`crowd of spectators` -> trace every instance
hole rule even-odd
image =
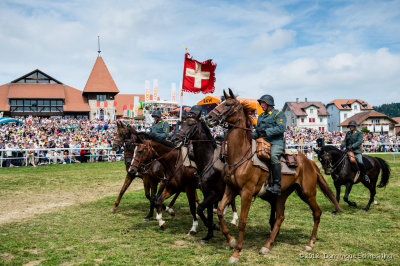
[[[58,163],[80,163],[90,161],[112,161],[123,160],[123,150],[115,152],[111,150],[117,128],[114,122],[110,123],[101,121],[90,121],[82,119],[42,118],[35,117],[19,118],[23,124],[12,123],[0,125],[0,136],[1,162],[1,166],[19,166],[27,164],[34,166],[39,164]],[[317,146],[316,142],[317,138],[324,138],[325,144],[340,145],[345,137],[345,132],[324,132],[312,129],[296,128],[288,128],[285,133],[286,143],[287,148],[295,148],[306,152]],[[400,137],[393,136],[364,134],[364,152],[400,152]],[[128,121],[124,123],[129,123],[140,131],[144,131],[150,127],[150,123],[142,121]],[[221,127],[215,127],[210,130],[215,137],[224,137],[225,129]],[[174,125],[170,128],[174,130]]]

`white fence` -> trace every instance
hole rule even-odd
[[[96,161],[116,161],[123,160],[123,154],[118,154],[111,150],[112,148],[101,148],[57,148],[35,149],[0,149],[0,168],[4,166],[9,166],[13,162],[20,165],[16,166],[26,166],[33,161],[35,165],[38,163],[45,164],[68,163],[93,162]],[[90,152],[81,155],[81,149]],[[12,153],[11,157],[6,155]]]

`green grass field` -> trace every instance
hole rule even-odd
[[[128,191],[115,214],[109,212],[119,192],[114,186],[112,196],[100,197],[95,200],[57,209],[54,211],[0,225],[0,265],[20,265],[27,264],[56,265],[60,264],[119,265],[123,264],[138,265],[170,264],[189,265],[193,264],[212,265],[226,265],[232,251],[225,242],[221,232],[215,232],[215,236],[209,244],[203,245],[198,242],[206,233],[206,229],[200,221],[197,236],[187,236],[192,223],[185,194],[180,196],[174,208],[177,216],[171,217],[164,213],[164,217],[168,222],[166,231],[159,230],[157,220],[153,220],[148,223],[141,222],[148,210],[148,202],[142,190]],[[265,244],[269,231],[268,219],[270,206],[265,202],[257,198],[252,205],[245,233],[244,247],[241,256],[240,264],[250,265],[261,264],[365,264],[398,265],[400,250],[400,177],[400,163],[394,164],[391,156],[385,156],[392,169],[389,185],[384,189],[378,189],[376,197],[379,205],[372,205],[370,212],[361,211],[368,201],[369,193],[362,185],[354,185],[350,198],[358,203],[358,208],[350,207],[341,200],[341,204],[345,211],[335,216],[330,214],[334,206],[318,191],[318,202],[323,212],[318,233],[318,238],[313,250],[308,253],[304,251],[304,247],[310,237],[313,221],[310,209],[294,194],[289,197],[286,207],[285,221],[269,255],[263,256],[258,254],[259,249]],[[96,188],[106,188],[110,184],[118,182],[122,185],[125,175],[123,163],[92,163],[90,164],[62,165],[0,169],[0,199],[3,207],[5,202],[17,205],[26,196],[34,198],[47,193],[60,194],[91,188],[92,193],[96,194]],[[226,218],[230,221],[232,214],[229,210]],[[237,236],[237,229],[231,227],[234,236]],[[332,188],[332,179],[325,176]],[[238,197],[236,201],[240,207],[240,201]]]

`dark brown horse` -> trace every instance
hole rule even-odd
[[[327,145],[328,146],[322,145],[321,149],[316,149],[318,155],[318,159],[321,163],[324,170],[327,175],[331,175],[336,189],[336,198],[339,203],[341,186],[345,185],[345,194],[343,198],[346,203],[351,206],[357,206],[357,203],[349,200],[349,195],[353,185],[360,182],[370,191],[370,198],[367,204],[363,210],[368,211],[372,202],[374,202],[374,197],[376,193],[376,186],[380,172],[382,173],[380,182],[378,187],[384,187],[388,184],[390,173],[390,168],[386,161],[380,158],[363,155],[364,164],[369,166],[367,172],[370,181],[367,181],[363,178],[361,178],[354,184],[354,178],[357,173],[358,169],[351,164],[346,153],[333,146]],[[338,210],[333,210],[334,215]]]
[[[181,124],[181,128],[179,132],[175,134],[171,141],[179,145],[192,146],[193,148],[194,160],[197,166],[197,170],[200,181],[200,188],[203,192],[204,198],[203,202],[197,206],[197,213],[208,228],[208,233],[202,240],[203,243],[208,242],[213,236],[213,231],[216,227],[213,221],[213,207],[221,200],[225,190],[224,174],[222,170],[215,167],[215,163],[219,160],[214,158],[214,153],[217,147],[216,143],[208,127],[200,118],[200,113],[196,117],[188,118],[185,122]],[[235,201],[232,201],[233,219],[231,223],[232,224],[236,225],[237,214],[236,211]],[[207,216],[206,218],[203,211],[207,208]]]
[[[252,122],[250,116],[253,110],[246,104],[239,101],[229,88],[229,96],[224,90],[225,101],[218,106],[211,112],[207,115],[206,120],[212,125],[219,123],[225,123],[228,127],[228,132],[226,137],[227,145],[227,155],[225,168],[226,172],[225,182],[227,183],[226,189],[222,200],[218,207],[217,213],[221,223],[221,229],[231,247],[236,247],[229,261],[236,262],[239,260],[239,254],[243,246],[243,239],[248,215],[253,197],[257,196],[264,183],[267,176],[267,172],[255,167],[250,159],[252,156],[252,152],[250,148],[251,142],[251,135],[250,127]],[[284,219],[284,215],[285,203],[289,195],[295,190],[301,199],[308,204],[312,211],[314,219],[314,224],[312,234],[310,240],[306,245],[306,250],[311,250],[316,240],[317,229],[320,221],[321,211],[316,200],[317,184],[333,204],[340,210],[340,207],[328,185],[314,162],[306,158],[303,154],[298,153],[298,166],[294,175],[282,175],[281,196],[274,196],[268,193],[263,199],[269,201],[271,205],[271,215],[270,220],[274,221],[274,225],[266,244],[260,249],[260,254],[268,254],[277,234]],[[231,202],[237,195],[241,195],[241,211],[239,221],[239,233],[237,245],[235,238],[230,235],[229,230],[224,219],[223,210],[227,204]]]
[[[116,200],[111,210],[112,214],[115,212],[124,194],[137,175],[142,178],[146,197],[150,202],[150,207],[148,215],[142,220],[145,222],[152,218],[154,213],[154,208],[158,185],[160,181],[160,178],[164,176],[164,170],[162,166],[158,161],[150,164],[146,167],[142,167],[137,174],[133,175],[128,172],[136,145],[135,141],[137,132],[134,127],[128,126],[117,120],[117,133],[112,147],[115,152],[120,151],[123,146],[124,148],[124,156],[126,172],[127,172],[124,183]],[[177,194],[170,203],[168,207],[163,206],[171,216],[175,214],[172,207],[179,194]]]
[[[161,180],[160,187],[155,204],[157,211],[156,219],[158,220],[161,229],[165,229],[166,223],[162,218],[162,203],[171,196],[177,193],[184,192],[186,193],[190,209],[193,219],[193,225],[189,232],[192,235],[196,233],[198,224],[196,213],[196,205],[197,197],[196,190],[198,183],[195,173],[196,172],[195,168],[183,166],[183,160],[182,155],[179,149],[174,148],[173,144],[167,141],[153,138],[146,134],[139,134],[138,137],[134,155],[131,165],[128,172],[133,175],[138,171],[143,164],[147,164],[153,160],[159,161],[162,165],[164,169],[165,179]]]

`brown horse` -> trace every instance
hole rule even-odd
[[[113,150],[117,152],[124,146],[124,156],[126,172],[127,172],[124,183],[116,200],[110,212],[114,214],[124,194],[136,176],[131,174],[128,172],[136,145],[135,141],[137,132],[134,127],[128,126],[117,120],[117,132],[113,144]],[[143,166],[137,174],[143,181],[146,198],[150,201],[150,207],[148,215],[142,220],[146,223],[149,219],[153,217],[154,212],[154,208],[158,185],[160,181],[160,178],[164,176],[164,170],[162,166],[159,162],[150,163],[145,169]],[[162,207],[171,215],[175,215],[172,207],[179,195],[177,193],[170,203],[168,207],[164,206]]]
[[[206,120],[212,125],[219,123],[225,123],[228,127],[228,132],[226,137],[227,147],[227,155],[225,167],[226,173],[225,181],[227,184],[223,198],[218,207],[217,213],[221,223],[221,229],[231,247],[236,247],[229,261],[233,263],[239,261],[239,254],[243,246],[243,242],[244,232],[248,215],[253,197],[257,196],[264,183],[267,176],[267,172],[255,167],[250,159],[252,156],[252,152],[250,148],[251,142],[251,132],[250,127],[252,122],[250,116],[253,111],[246,103],[241,104],[229,88],[229,96],[224,90],[225,101],[218,106],[211,112],[207,115]],[[266,243],[260,250],[260,254],[267,254],[278,233],[284,218],[285,203],[289,195],[295,190],[301,199],[308,204],[312,211],[314,219],[314,224],[312,234],[310,240],[306,245],[306,250],[310,251],[315,243],[318,226],[320,221],[321,211],[316,200],[316,188],[318,184],[322,191],[337,208],[341,211],[341,208],[336,200],[332,191],[327,184],[315,163],[300,153],[298,156],[298,166],[294,175],[282,175],[281,196],[275,196],[267,193],[262,199],[269,201],[271,205],[271,212],[270,223],[275,220],[273,228]],[[237,245],[235,238],[229,234],[229,230],[224,219],[223,210],[237,195],[241,195],[241,210],[238,229],[239,233]]]
[[[153,138],[144,133],[138,135],[137,144],[132,162],[128,172],[133,175],[140,169],[141,165],[148,163],[154,160],[158,161],[162,164],[166,178],[161,181],[160,186],[155,205],[157,210],[156,218],[159,222],[160,229],[165,229],[167,223],[162,218],[162,203],[171,196],[176,193],[185,192],[188,200],[190,209],[193,219],[193,225],[189,232],[190,235],[196,234],[198,223],[196,215],[196,201],[198,201],[196,190],[198,185],[198,181],[195,175],[196,169],[191,167],[187,167],[183,166],[183,159],[180,150],[174,148],[173,144],[163,140]]]

